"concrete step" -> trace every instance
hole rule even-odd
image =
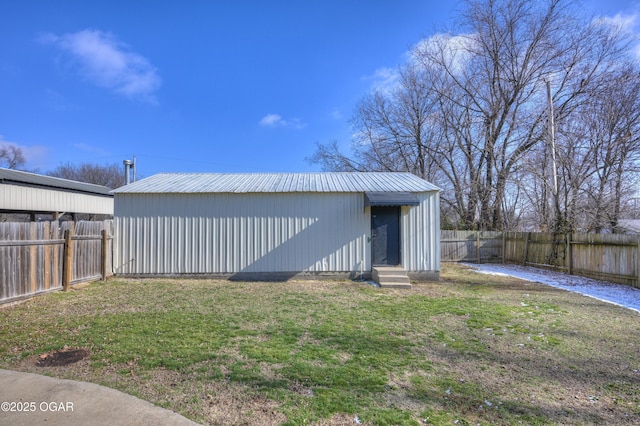
[[[394,275],[401,276],[406,276],[408,272],[404,269],[399,267],[373,267],[372,272],[372,276],[376,277],[381,276],[390,276]]]
[[[412,288],[410,281],[407,275],[407,271],[398,267],[374,267],[372,270],[372,278],[383,288],[401,288],[408,289]]]
[[[405,289],[412,289],[412,285],[409,283],[404,284],[402,283],[385,283],[384,281],[378,283],[381,289],[382,288]]]
[[[387,283],[410,283],[410,281],[407,275],[380,275],[379,274],[378,279]]]

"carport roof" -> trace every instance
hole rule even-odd
[[[42,175],[10,169],[0,168],[0,184],[17,185],[50,189],[100,195],[102,196],[111,197],[110,189],[104,186],[75,181],[54,177]]]
[[[238,173],[230,174],[208,173],[161,173],[114,190],[113,194],[158,193],[281,193],[304,192],[409,192],[415,193],[439,191],[438,187],[410,173],[362,172],[340,172],[324,173]]]

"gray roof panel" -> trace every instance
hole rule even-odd
[[[365,196],[365,206],[415,206],[419,205],[419,200],[414,194],[407,192],[368,192],[364,194]]]
[[[113,194],[134,193],[257,193],[332,192],[424,192],[439,191],[438,187],[410,173],[359,172],[321,173],[244,173],[230,174],[208,173],[161,173],[114,190]]]

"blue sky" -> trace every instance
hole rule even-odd
[[[65,162],[119,163],[136,155],[139,177],[162,172],[254,172],[315,171],[320,169],[304,160],[315,151],[315,144],[336,140],[343,146],[349,146],[350,128],[348,121],[356,102],[376,85],[382,84],[405,59],[409,47],[449,26],[455,18],[456,4],[440,1],[395,0],[253,1],[54,1],[4,0],[0,7],[0,142],[21,146],[27,158],[26,167],[46,172]],[[633,17],[638,9],[633,1],[589,0],[583,6],[597,15]]]

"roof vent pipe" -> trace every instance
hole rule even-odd
[[[132,164],[133,163],[129,160],[124,160],[123,162],[124,166],[125,176],[125,185],[131,184],[130,183],[130,168]]]

